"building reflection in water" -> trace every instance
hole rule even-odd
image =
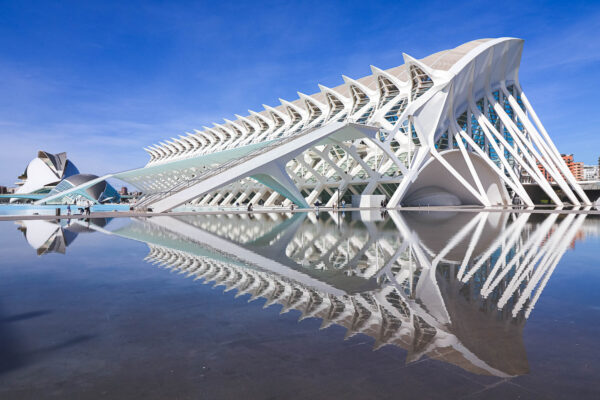
[[[27,220],[17,221],[18,228],[24,235],[30,246],[35,249],[38,255],[50,253],[58,253],[65,254],[67,246],[71,244],[80,233],[94,232],[107,225],[110,219],[100,218],[93,218],[82,220]]]
[[[337,214],[256,214],[202,215],[179,217],[162,216],[145,219],[133,219],[123,227],[109,231],[96,224],[87,228],[144,242],[149,246],[147,261],[216,286],[225,286],[225,291],[236,290],[238,296],[248,294],[251,300],[266,298],[265,308],[276,303],[282,306],[282,313],[292,310],[301,311],[300,319],[320,318],[324,329],[334,324],[347,328],[346,338],[360,333],[373,337],[375,350],[390,344],[406,349],[408,364],[425,356],[454,364],[473,373],[506,377],[527,374],[528,362],[522,338],[523,327],[562,256],[582,230],[586,214],[539,214],[499,212],[464,213],[424,212],[392,212],[382,218],[379,214],[356,216]]]

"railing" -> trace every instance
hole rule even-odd
[[[134,207],[137,209],[141,208],[158,198],[169,196],[194,185],[199,182],[219,174],[225,170],[241,164],[253,158],[308,134],[323,127],[319,125],[301,130],[288,136],[280,138],[266,146],[252,151],[244,156],[226,162],[219,165],[215,168],[204,172],[199,175],[181,182],[172,187],[168,190],[149,194],[141,199]],[[336,122],[356,123],[352,118],[347,118],[341,121]]]

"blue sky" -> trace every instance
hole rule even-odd
[[[342,83],[341,74],[356,78],[370,74],[369,64],[385,69],[402,64],[402,51],[418,58],[481,37],[513,36],[526,39],[520,75],[524,89],[561,152],[574,153],[577,160],[595,164],[600,154],[600,1],[545,2],[426,2],[326,1],[276,2],[96,1],[0,1],[0,136],[3,147],[0,162],[0,184],[11,185],[40,148],[52,152],[66,151],[82,172],[101,174],[141,166],[148,158],[142,147],[239,114],[262,109],[261,104],[278,105],[278,98],[294,100],[297,92],[315,93],[319,82],[329,87]]]

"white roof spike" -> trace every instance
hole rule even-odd
[[[373,74],[378,74],[385,73],[385,71],[376,67],[372,65],[370,65],[370,68]]]
[[[373,74],[373,75],[377,76],[378,75],[386,77],[388,79],[398,87],[398,88],[408,86],[410,83],[407,81],[403,81],[399,79],[395,76],[384,70],[378,68],[372,65],[370,67]]]
[[[216,134],[214,129],[203,126],[204,131],[203,134],[206,135],[214,140],[218,139],[219,138]]]
[[[219,128],[227,133],[227,134],[235,136],[236,134],[234,129],[232,133],[232,127],[229,125],[235,125],[233,126],[237,128],[235,129],[239,129],[232,121],[226,120],[226,123],[219,126]]]
[[[299,96],[302,100],[308,101],[312,103],[322,110],[327,109],[327,106],[314,98],[310,96],[300,92],[297,92]]]
[[[434,82],[435,85],[440,84],[450,79],[452,75],[449,71],[437,70],[432,68],[420,61],[414,58],[407,54],[403,53],[404,60],[407,66],[414,65],[418,67],[430,77]]]
[[[170,145],[168,141],[164,141],[167,143],[160,142],[164,145],[162,147],[165,152],[166,152],[168,156],[170,156],[174,154],[174,150],[172,146],[173,145]]]
[[[189,143],[193,146],[196,147],[201,144],[200,140],[199,140],[197,135],[192,134],[188,132],[186,132],[187,136],[186,136],[182,139]]]
[[[185,150],[185,146],[184,145],[181,141],[180,139],[172,138],[170,138],[174,141],[172,143],[178,151],[182,151]]]
[[[249,118],[253,115],[251,111],[248,112],[252,115],[247,116],[243,116],[236,114],[234,115],[238,118],[237,119],[236,123],[240,124],[245,128],[243,129],[247,129],[247,127],[243,123],[247,124],[254,129],[258,127],[255,121]]]
[[[286,100],[279,98],[278,100],[280,101],[281,105],[285,106],[283,107],[288,107],[292,109],[297,112],[298,112],[299,108],[290,102]],[[303,115],[303,113],[300,114]],[[304,111],[303,109],[302,111]]]
[[[323,85],[319,85],[319,89],[320,88],[322,92],[331,94],[332,95],[344,103],[344,104],[349,105],[352,103],[352,100],[346,96],[336,90],[327,87]]]
[[[193,130],[196,132],[192,135],[189,136],[194,140],[198,141],[201,145],[205,145],[206,143],[205,136],[204,138],[204,133],[199,132],[201,131]]]
[[[249,113],[257,119],[259,119],[264,122],[266,123],[269,128],[269,129],[273,126],[273,122],[272,119],[266,116],[260,114],[251,110],[248,110]]]
[[[418,61],[413,57],[411,56],[406,53],[402,52],[402,56],[405,62],[407,62]]]
[[[405,53],[402,53],[404,60],[406,64],[413,64],[417,66],[430,75],[431,75],[435,74],[434,70],[428,66],[411,56]]]
[[[264,107],[266,111],[272,112],[274,113],[285,121],[289,121],[289,117],[286,113],[276,109],[276,108],[266,105],[263,104],[263,108]]]
[[[188,136],[180,135],[179,136],[179,140],[185,145],[187,142],[189,145],[189,141]]]
[[[213,132],[219,137],[220,141],[223,141],[227,139],[226,135],[230,135],[230,133],[229,129],[227,129],[222,125],[212,124],[216,127],[212,129],[211,132]]]
[[[300,114],[304,116],[306,113],[307,115],[307,110],[293,103],[286,100],[280,98],[279,101],[285,106],[291,108],[295,111],[299,112]]]
[[[248,110],[248,111],[251,116],[255,116],[256,118],[256,116],[261,117],[266,120],[269,119],[264,116],[260,114],[259,113],[252,110]]]
[[[226,118],[223,118],[224,121],[228,124],[233,124],[234,122]]]
[[[291,106],[293,108],[298,108],[297,106],[288,101],[281,98],[279,98],[280,103],[285,106]]]
[[[196,134],[198,138],[205,141],[206,143],[204,144],[208,145],[212,144],[211,135],[206,131],[202,131],[194,130],[197,132]]]
[[[349,84],[357,87],[370,97],[370,98],[376,95],[377,93],[376,91],[369,88],[365,85],[355,80],[344,75],[342,75],[343,78],[345,82]]]
[[[219,124],[213,123],[214,127],[214,128],[211,129],[211,132],[214,132],[219,138],[222,141],[226,139],[226,134],[230,134],[230,130],[225,127],[224,124]]]

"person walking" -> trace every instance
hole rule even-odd
[[[67,209],[67,216],[70,216],[71,214],[71,208],[70,204],[68,204]]]

